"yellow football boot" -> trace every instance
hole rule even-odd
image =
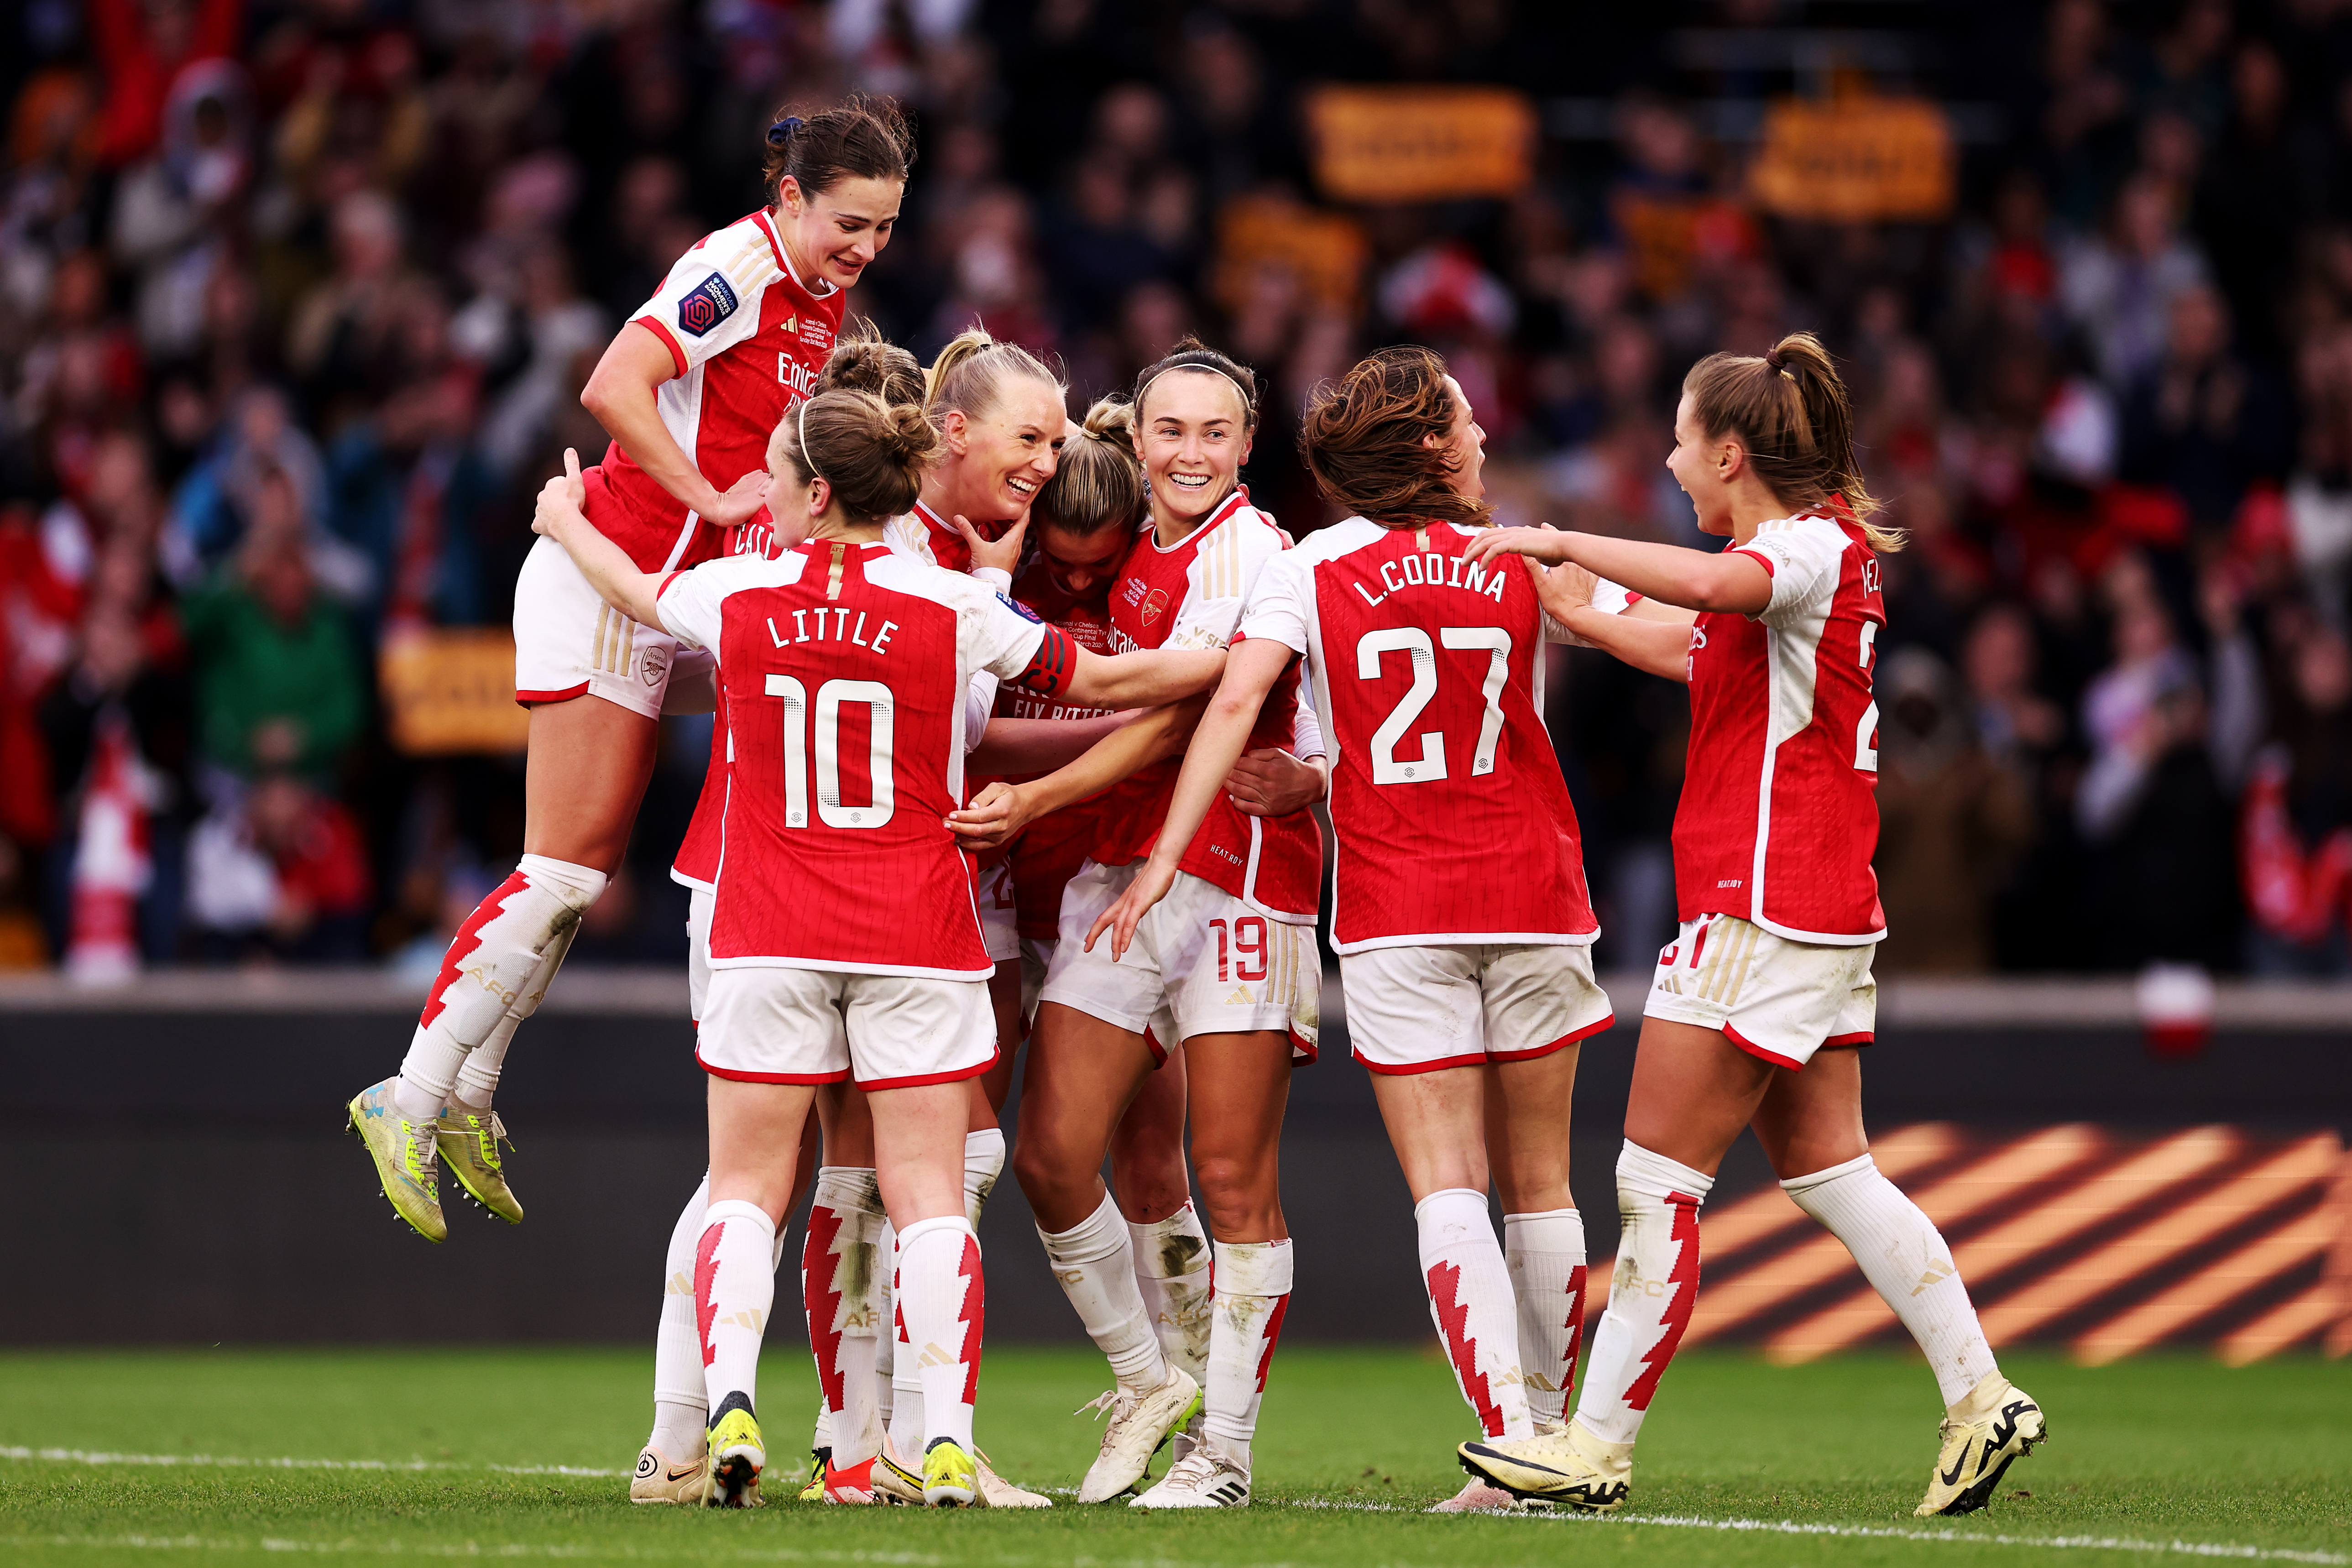
[[[520,1224],[524,1214],[504,1178],[499,1143],[512,1144],[500,1120],[494,1111],[473,1112],[453,1103],[445,1107],[436,1123],[436,1149],[466,1192],[487,1210],[511,1224]]]
[[[427,1240],[437,1243],[446,1239],[446,1226],[438,1197],[435,1122],[411,1122],[402,1116],[393,1100],[394,1078],[373,1086],[347,1103],[351,1130],[361,1139],[375,1165],[383,1192],[401,1218]]]
[[[1987,1376],[1962,1401],[1949,1407],[1941,1426],[1942,1443],[1925,1498],[1914,1512],[1918,1517],[1966,1514],[1986,1507],[2008,1467],[2047,1437],[2046,1421],[2038,1404],[1997,1372]]]

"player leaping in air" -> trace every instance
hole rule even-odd
[[[1165,703],[1206,689],[1222,670],[1223,653],[1205,650],[1100,657],[1014,610],[981,584],[889,549],[883,524],[909,505],[939,437],[919,409],[840,391],[808,402],[779,443],[795,478],[779,485],[779,505],[815,514],[808,542],[772,560],[746,555],[667,575],[642,571],[581,513],[574,483],[551,482],[535,521],[615,609],[717,656],[735,752],[709,939],[711,973],[697,1054],[712,1079],[710,1197],[697,1250],[696,1306],[706,1361],[712,1492],[720,1501],[747,1498],[766,1459],[755,1411],[757,1355],[774,1292],[773,1254],[815,1085],[854,1079],[869,1098],[880,1194],[898,1233],[899,1352],[919,1367],[925,1393],[921,1494],[932,1505],[968,1505],[981,1498],[971,1434],[985,1305],[979,1247],[964,1210],[963,1151],[969,1086],[997,1054],[970,864],[945,825],[961,793],[967,689],[982,669],[1045,694],[1110,707]],[[871,1387],[844,1390],[833,1430],[835,1446],[877,1436]]]
[[[1506,529],[1474,541],[1467,553],[1493,569],[1507,552],[1562,564],[1543,576],[1547,607],[1572,632],[1637,668],[1689,685],[1693,728],[1674,838],[1680,930],[1660,956],[1646,1005],[1616,1177],[1623,1226],[1607,1311],[1598,1327],[1573,1420],[1563,1434],[1462,1445],[1464,1468],[1518,1495],[1599,1511],[1622,1503],[1640,1425],[1688,1323],[1700,1274],[1700,1208],[1731,1142],[1750,1126],[1792,1199],[1840,1239],[1926,1354],[1947,1405],[1940,1451],[1918,1514],[1964,1513],[1985,1507],[2006,1468],[2045,1436],[2042,1410],[2000,1373],[1940,1232],[1874,1164],[1861,1119],[1860,1050],[1874,1033],[1874,945],[1885,934],[1871,860],[1876,840],[1876,721],[1870,670],[1884,615],[1879,552],[1901,548],[1902,537],[1874,526],[1853,453],[1849,395],[1818,340],[1798,333],[1760,357],[1712,354],[1685,377],[1668,465],[1706,532],[1732,540],[1721,553],[1549,530]],[[1589,602],[1596,576],[1686,613],[1675,621],[1603,613]]]

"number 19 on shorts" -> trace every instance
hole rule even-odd
[[[813,709],[803,682],[793,677],[771,672],[765,676],[765,695],[782,699],[782,744],[786,826],[793,828],[808,826],[810,755],[814,752],[818,820],[829,828],[875,830],[890,822],[896,809],[893,778],[894,698],[887,685],[873,680],[835,679],[818,687]],[[870,783],[870,805],[844,806],[840,784],[840,714],[844,704],[865,704],[870,712],[866,768]]]

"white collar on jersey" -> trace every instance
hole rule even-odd
[[[1179,550],[1230,518],[1242,508],[1250,505],[1245,486],[1236,483],[1233,491],[1194,529],[1171,544],[1162,546],[1157,541],[1156,527],[1147,512],[1140,526],[1143,540],[1155,550],[1164,553]]]

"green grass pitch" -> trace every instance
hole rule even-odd
[[[1930,1378],[1916,1361],[1864,1355],[1786,1370],[1726,1352],[1679,1357],[1645,1431],[1628,1520],[1427,1517],[1417,1511],[1461,1484],[1450,1453],[1468,1424],[1442,1362],[1418,1352],[1297,1347],[1279,1355],[1257,1447],[1258,1505],[1245,1511],[1146,1518],[1118,1506],[1020,1514],[802,1507],[784,1495],[756,1513],[629,1507],[625,1478],[647,1423],[648,1358],[643,1351],[8,1352],[0,1363],[0,1557],[30,1563],[229,1563],[323,1556],[729,1563],[1053,1565],[1111,1568],[1263,1563],[1389,1568],[1576,1562],[1679,1565],[2076,1563],[2189,1554],[2352,1564],[2352,1363],[2292,1358],[2233,1371],[2188,1356],[2083,1369],[2051,1357],[2011,1355],[2005,1365],[2051,1411],[2052,1443],[2011,1470],[1993,1511],[1963,1521],[1913,1521],[1939,1415]],[[1074,1487],[1093,1450],[1095,1427],[1068,1413],[1107,1384],[1091,1352],[992,1347],[983,1370],[981,1436],[1006,1475],[1039,1488]],[[761,1398],[779,1482],[791,1479],[814,1389],[804,1354],[769,1357]],[[92,1462],[96,1456],[210,1458],[207,1463]]]

